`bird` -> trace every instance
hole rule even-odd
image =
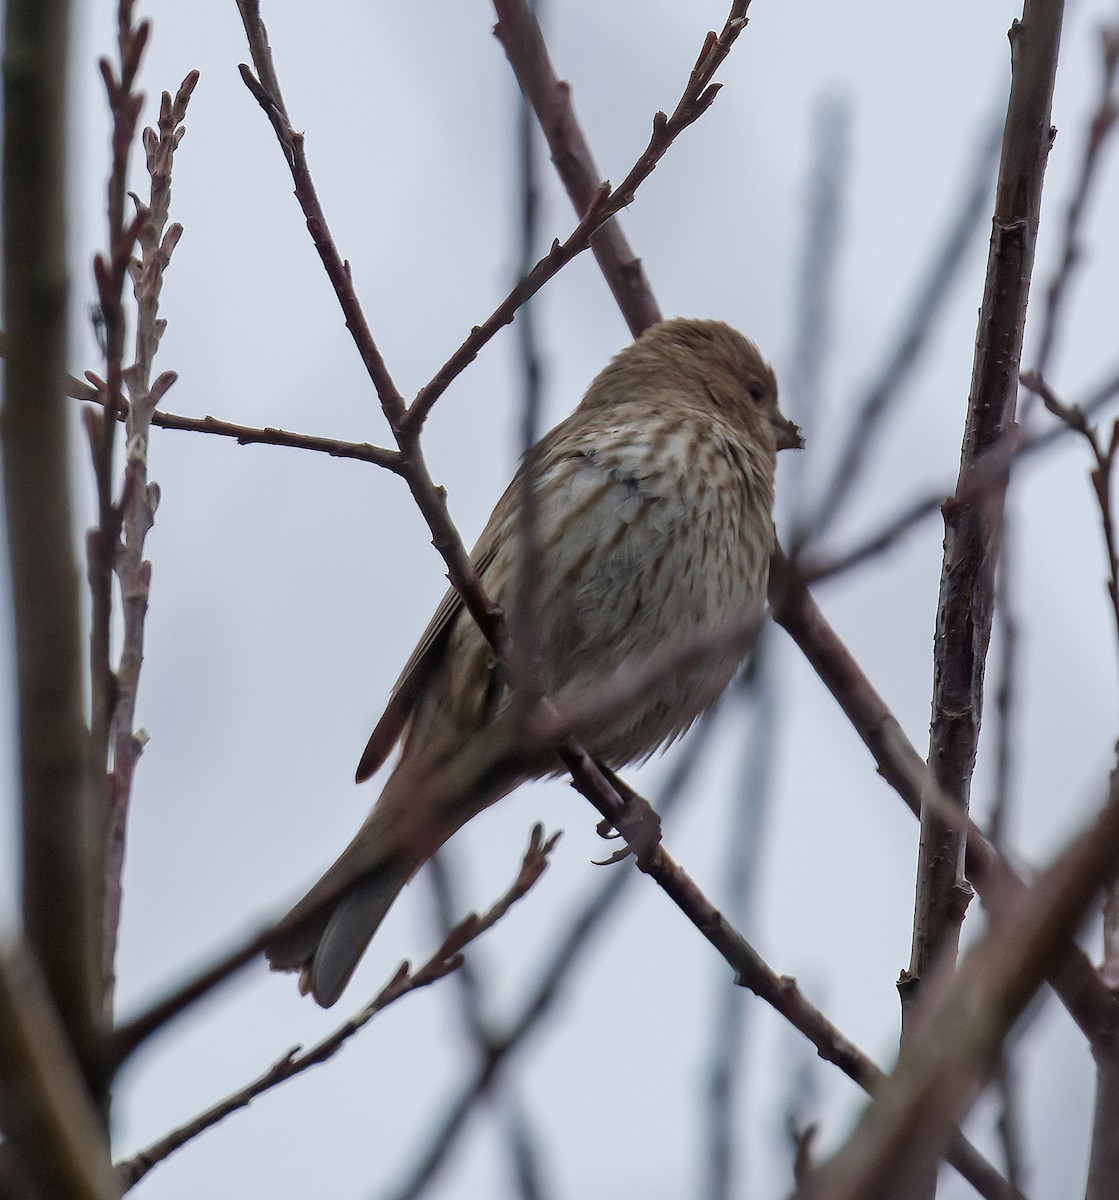
[[[779,411],[776,376],[753,342],[721,321],[677,317],[651,326],[600,371],[575,410],[530,448],[470,555],[487,596],[508,614],[523,594],[529,597],[535,687],[561,711],[594,686],[646,661],[654,651],[737,622],[761,622],[775,537],[772,514],[777,451],[804,445],[798,427]],[[265,949],[272,968],[300,973],[300,987],[325,1008],[337,1002],[394,900],[419,868],[468,820],[527,780],[559,773],[560,764],[549,746],[517,755],[525,700],[454,589],[445,596],[394,686],[355,771],[359,783],[376,773],[399,742],[400,756],[368,818],[334,864],[275,927]],[[645,760],[681,735],[726,690],[744,655],[739,646],[669,672],[614,715],[579,733],[592,759],[610,771]],[[525,584],[525,553],[533,554],[529,586]]]

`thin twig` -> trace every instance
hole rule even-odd
[[[445,491],[436,486],[429,473],[419,444],[419,430],[404,429],[406,406],[375,341],[354,288],[349,263],[343,259],[333,239],[313,181],[305,152],[303,135],[294,129],[284,105],[270,45],[261,16],[259,0],[237,0],[253,59],[256,75],[243,63],[240,69],[243,81],[270,120],[292,175],[297,199],[305,215],[308,231],[327,272],[355,343],[400,449],[394,469],[406,482],[432,534],[432,543],[447,564],[449,579],[485,636],[504,658],[506,638],[503,614],[486,596],[476,570],[448,513]]]
[[[913,502],[885,522],[878,530],[847,550],[830,557],[810,558],[800,563],[801,576],[809,584],[832,579],[893,547],[907,534],[943,508],[950,496],[944,491],[937,491]],[[1014,448],[1010,467],[1015,470],[1020,463],[1051,447],[1069,433],[1067,426],[1058,424],[1039,432],[1020,434]],[[1076,406],[1089,417],[1119,397],[1119,374],[1113,371],[1083,399]],[[985,474],[973,470],[973,479],[982,487]]]
[[[779,689],[774,664],[773,629],[763,631],[738,693],[744,701],[746,729],[742,735],[737,785],[732,790],[733,808],[726,832],[725,883],[728,914],[737,927],[749,929],[754,925],[754,904],[762,850],[763,832],[771,801],[774,767],[779,748]],[[749,1010],[737,992],[724,986],[719,988],[714,999],[708,1055],[707,1117],[704,1123],[706,1150],[706,1180],[701,1194],[712,1200],[726,1200],[738,1192],[736,1167],[741,1158],[737,1100],[740,1080],[749,1077],[743,1055]]]
[[[174,99],[164,92],[157,133],[149,127],[144,133],[147,167],[151,182],[148,205],[133,197],[141,223],[138,234],[141,257],[130,264],[136,308],[135,359],[122,374],[130,396],[126,411],[127,457],[121,507],[121,539],[112,560],[122,599],[122,645],[116,672],[115,704],[111,715],[107,794],[108,801],[104,887],[102,973],[106,1012],[112,1012],[115,988],[115,963],[121,904],[121,886],[129,806],[135,769],[144,741],[132,731],[144,645],[144,626],[148,608],[151,568],[143,556],[145,540],[153,524],[159,497],[159,486],[149,481],[147,465],[149,437],[153,411],[175,377],[169,372],[152,381],[153,363],[165,325],[158,315],[163,276],[183,229],[175,223],[168,228],[173,155],[185,132],[184,121],[189,100],[199,77],[195,70],[185,78]]]
[[[199,1134],[279,1084],[330,1059],[343,1045],[378,1013],[406,995],[434,983],[461,967],[463,949],[492,927],[529,891],[548,866],[548,857],[559,836],[555,834],[545,840],[541,824],[534,827],[516,879],[503,896],[484,915],[471,914],[457,925],[425,964],[413,972],[406,961],[370,1003],[323,1040],[302,1053],[297,1046],[256,1079],[135,1156],[117,1165],[118,1178],[123,1191],[131,1188],[153,1168]]]
[[[1002,139],[1002,112],[993,120],[990,131],[981,138],[975,160],[965,178],[963,195],[951,211],[951,218],[908,310],[904,313],[893,346],[872,385],[854,409],[854,415],[848,424],[845,439],[820,499],[806,525],[809,542],[817,540],[835,521],[849,499],[886,419],[904,396],[905,388],[936,327],[936,319],[944,310],[969,248],[989,207],[993,173]]]
[[[570,85],[557,77],[534,12],[526,0],[493,0],[498,22],[493,32],[502,45],[522,91],[535,112],[556,169],[578,215],[583,216],[590,207],[602,176],[574,111]],[[631,249],[621,227],[620,218],[616,218],[596,232],[590,247],[634,338],[663,318],[640,262]]]
[[[252,55],[256,75],[243,63],[240,68],[242,79],[271,122],[292,174],[296,197],[306,217],[308,229],[344,313],[347,325],[391,426],[395,426],[404,413],[404,400],[394,384],[374,339],[355,291],[349,263],[341,257],[333,240],[311,176],[305,152],[303,134],[295,131],[285,107],[266,30],[261,17],[259,0],[236,0]]]
[[[221,420],[209,415],[199,418],[183,416],[158,409],[152,413],[151,425],[171,430],[200,433],[236,441],[240,445],[261,444],[322,453],[335,457],[365,462],[399,474],[400,452],[367,443],[358,443],[282,430],[272,427],[253,427]],[[95,403],[103,403],[100,394],[75,394],[84,386],[74,379],[68,395]],[[127,404],[125,410],[116,414],[119,422],[127,419]]]
[[[797,1192],[799,1200],[849,1200],[872,1195],[878,1200],[910,1200],[934,1173],[950,1129],[966,1115],[996,1066],[1000,1046],[1043,981],[1058,966],[1099,889],[1119,871],[1119,775],[1100,813],[1022,897],[994,914],[985,937],[967,954],[954,978],[945,962],[917,1011],[917,1033],[904,1041],[898,1064],[844,1147]]]
[[[126,217],[129,160],[143,103],[143,94],[135,89],[139,68],[151,30],[150,21],[133,22],[134,0],[120,0],[117,9],[117,64],[104,57],[98,62],[112,115],[111,164],[107,187],[107,249],[95,256],[93,265],[104,344],[104,413],[99,415],[88,409],[84,419],[92,453],[99,523],[87,536],[87,572],[91,595],[90,672],[91,684],[91,728],[93,760],[107,772],[110,754],[110,725],[117,700],[117,679],[111,663],[111,638],[113,567],[123,519],[122,505],[113,498],[116,416],[124,407],[125,314],[122,295],[143,217]]]
[[[1106,445],[1101,439],[1098,431],[1081,408],[1064,404],[1040,377],[1031,372],[1023,375],[1021,381],[1023,386],[1041,396],[1045,405],[1066,427],[1082,436],[1089,446],[1095,460],[1095,465],[1091,473],[1091,480],[1100,513],[1102,529],[1108,563],[1108,591],[1116,635],[1119,642],[1119,548],[1116,541],[1115,522],[1111,500],[1111,476],[1116,454],[1119,449],[1119,420],[1114,421]]]
[[[572,233],[562,242],[554,241],[551,249],[482,324],[478,325],[428,384],[419,392],[408,409],[405,425],[408,431],[418,432],[437,399],[493,336],[512,320],[518,308],[569,262],[588,247],[595,233],[633,200],[636,190],[648,177],[677,137],[704,114],[722,86],[711,81],[747,22],[746,13],[751,0],[734,0],[721,33],[709,32],[683,92],[671,115],[656,112],[649,142],[617,189],[606,182],[599,184]]]
[[[1119,25],[1100,29],[1101,75],[1097,107],[1087,123],[1079,171],[1066,209],[1060,255],[1057,266],[1047,288],[1036,357],[1032,369],[1034,375],[1045,378],[1050,366],[1050,360],[1057,336],[1069,285],[1081,258],[1081,232],[1086,207],[1102,161],[1102,152],[1115,125],[1117,114],[1116,79],[1119,74]]]
[[[849,103],[843,96],[829,96],[817,101],[805,216],[797,274],[794,342],[787,380],[782,384],[783,406],[802,429],[811,430],[817,426],[823,407],[823,382],[826,376],[836,307],[836,275],[844,224],[844,193],[849,185],[852,113]],[[796,457],[792,466],[795,476],[786,490],[795,500],[789,517],[791,554],[798,558],[798,548],[812,537],[817,517],[809,511],[805,481],[812,450]]]
[[[770,602],[775,620],[789,633],[829,691],[873,757],[880,774],[916,816],[921,811],[922,801],[939,796],[925,763],[898,722],[820,610],[789,561],[779,550],[775,556],[770,585]],[[1050,982],[1073,1019],[1090,1040],[1106,1034],[1114,1020],[1115,999],[1081,948],[1074,944],[1067,947],[1063,960],[1050,977]],[[989,909],[1020,896],[1027,885],[999,855],[970,818],[966,823],[965,873]]]
[[[589,899],[579,906],[563,933],[554,942],[551,959],[539,975],[519,1013],[494,1039],[490,1053],[458,1090],[456,1098],[444,1107],[444,1116],[421,1158],[408,1174],[406,1181],[393,1195],[395,1200],[417,1200],[455,1145],[471,1112],[494,1088],[500,1073],[523,1046],[546,1014],[553,1011],[584,953],[590,948],[594,934],[604,927],[606,918],[639,875],[635,871],[610,871]],[[674,761],[672,769],[655,807],[664,819],[677,806],[715,726],[715,713],[709,713],[690,731]]]

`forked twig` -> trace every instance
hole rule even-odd
[[[305,1051],[295,1047],[254,1080],[126,1161],[117,1164],[119,1184],[127,1191],[157,1165],[201,1133],[281,1083],[332,1058],[349,1039],[385,1008],[407,995],[432,984],[460,967],[464,949],[501,919],[509,909],[529,891],[547,868],[549,855],[560,835],[555,833],[545,840],[542,824],[534,826],[516,880],[484,915],[470,914],[451,931],[431,957],[414,972],[406,961],[368,1004],[335,1031]]]

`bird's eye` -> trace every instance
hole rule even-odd
[[[759,403],[765,398],[765,388],[762,382],[756,379],[750,381],[747,385],[747,391],[750,396],[755,402]]]

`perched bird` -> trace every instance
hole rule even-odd
[[[489,597],[509,613],[521,588],[533,597],[532,645],[537,686],[559,706],[621,669],[642,663],[657,649],[737,621],[761,620],[774,538],[772,512],[776,450],[801,446],[799,430],[779,412],[775,374],[750,340],[721,322],[675,318],[649,329],[599,373],[576,410],[531,448],[514,481],[499,500],[471,556]],[[550,751],[502,768],[502,750],[514,742],[517,707],[493,651],[453,590],[442,602],[399,678],[357,767],[358,782],[372,776],[400,740],[401,756],[367,820],[333,866],[278,926],[266,952],[273,968],[301,971],[301,987],[326,1008],[336,1002],[397,894],[422,864],[473,816],[527,779],[555,773],[559,764]],[[645,758],[677,737],[722,694],[738,667],[738,652],[699,662],[663,677],[620,713],[579,736],[595,761],[613,770]],[[439,800],[436,778],[472,781],[468,796],[451,786],[452,801]],[[519,517],[529,481],[533,542],[524,541]],[[521,581],[525,545],[535,551],[530,588]]]

